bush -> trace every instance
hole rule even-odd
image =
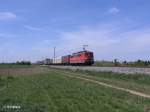
[[[22,62],[17,61],[16,64],[17,65],[31,65],[31,62],[29,61],[20,61]]]

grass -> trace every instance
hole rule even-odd
[[[148,94],[150,94],[150,76],[142,74],[125,74],[121,73],[105,72],[100,72],[90,71],[84,70],[86,71],[80,70],[73,71],[71,70],[67,70],[68,71],[75,73],[83,77],[91,76],[89,77],[92,79],[97,80],[102,82],[106,82],[106,83],[115,85],[121,87],[130,89],[134,90]],[[65,70],[63,70],[63,71],[67,71]]]
[[[30,72],[30,76],[29,74],[25,74],[15,75],[16,72],[13,73],[13,75],[6,76],[4,75],[0,76],[0,82],[3,83],[0,87],[0,89],[4,87],[7,87],[1,91],[0,92],[0,111],[7,112],[14,112],[18,110],[13,109],[9,109],[3,108],[4,106],[9,105],[16,105],[21,106],[21,109],[17,111],[20,112],[145,112],[144,107],[150,104],[150,100],[128,94],[128,93],[108,88],[84,81],[78,79],[70,78],[64,76],[61,71],[56,73],[54,69],[43,68],[41,67],[35,68],[31,68],[35,70],[35,71]],[[103,73],[101,73],[102,76],[106,78],[106,75]],[[125,78],[121,78],[117,80],[122,80]],[[22,69],[21,67],[18,71],[20,73],[19,70],[23,70]],[[82,72],[80,71],[76,71],[80,73]],[[95,73],[96,77],[99,77],[96,75]],[[39,72],[41,70],[43,71]],[[45,71],[44,73],[43,70]]]

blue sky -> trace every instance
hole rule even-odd
[[[56,52],[57,57],[81,50],[83,44],[89,44],[88,49],[94,51],[96,60],[112,60],[116,58],[120,60],[129,60],[144,59],[148,60],[150,55],[150,24],[149,20],[150,16],[149,12],[150,10],[150,0],[0,0],[0,62],[12,62],[18,60],[30,60],[34,61],[53,56],[53,48],[55,45],[57,49]]]

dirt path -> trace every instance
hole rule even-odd
[[[68,77],[73,78],[74,78],[87,81],[93,83],[103,86],[115,89],[130,93],[130,94],[142,97],[147,98],[149,98],[150,100],[150,95],[146,94],[136,91],[129,89],[123,88],[116,86],[112,85],[102,82],[87,78],[80,76],[78,76],[82,74],[80,74],[67,72],[61,71],[62,74]],[[60,71],[56,70],[58,71],[55,70],[55,71],[60,73]],[[77,76],[73,76],[73,74],[75,75],[79,75]]]

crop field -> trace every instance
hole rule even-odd
[[[129,75],[119,74],[108,72],[93,72],[76,70],[76,71],[56,69],[47,67],[33,66],[0,66],[0,112],[60,112],[149,112],[150,104],[150,98],[134,94],[121,90],[94,83],[94,81],[101,82],[118,87],[133,90],[148,95],[150,94],[150,76],[142,75]],[[16,106],[20,108],[11,108],[11,106]]]

